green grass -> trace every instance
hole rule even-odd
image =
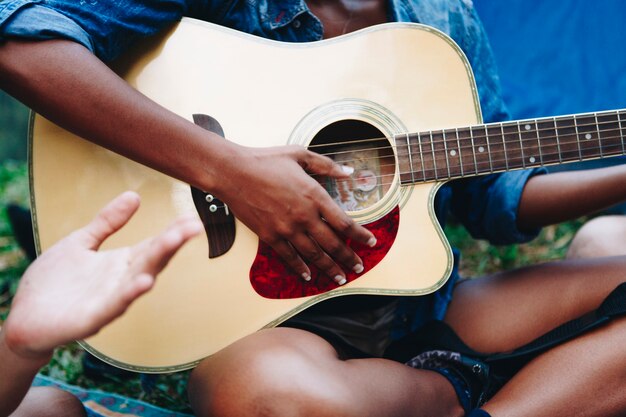
[[[460,266],[461,275],[465,277],[477,277],[498,271],[507,270],[523,266],[564,258],[569,244],[575,233],[586,220],[582,218],[577,220],[550,226],[544,227],[539,236],[530,243],[499,246],[493,246],[482,240],[474,240],[463,226],[453,223],[446,226],[445,232],[451,245],[459,249],[462,254]]]
[[[28,264],[27,260],[13,236],[5,208],[11,203],[23,205],[28,205],[28,190],[27,171],[24,163],[9,161],[0,166],[0,320],[4,320],[7,314],[10,301],[16,290],[18,281]]]
[[[544,261],[562,258],[573,235],[582,223],[582,220],[545,228],[539,237],[530,244],[495,247],[481,241],[473,240],[461,225],[451,224],[445,229],[452,245],[462,250],[461,273],[465,276],[478,276],[501,270]],[[190,412],[186,396],[186,384],[188,372],[158,376],[152,387],[146,390],[137,374],[127,378],[111,376],[92,377],[84,372],[82,360],[85,353],[76,343],[58,349],[49,365],[42,370],[43,373],[71,384],[113,392],[160,406],[175,411]],[[11,298],[14,294],[20,277],[27,266],[28,262],[12,235],[11,229],[4,209],[8,203],[29,204],[26,163],[6,162],[0,165],[0,325],[8,313]]]

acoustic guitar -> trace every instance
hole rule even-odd
[[[32,119],[30,163],[32,203],[38,249],[42,251],[73,230],[85,224],[109,200],[126,189],[140,193],[143,205],[129,224],[106,243],[105,248],[129,245],[154,234],[183,212],[197,211],[206,226],[206,236],[196,237],[178,253],[158,279],[154,289],[131,306],[125,314],[81,345],[98,357],[121,368],[146,372],[169,372],[193,367],[198,361],[242,337],[263,328],[275,326],[308,307],[329,298],[354,294],[399,295],[426,295],[443,286],[453,268],[450,248],[433,212],[435,191],[447,180],[495,172],[625,154],[626,110],[482,125],[477,92],[470,66],[461,49],[441,31],[418,24],[393,23],[372,27],[337,38],[306,44],[291,44],[275,42],[192,19],[184,19],[168,32],[151,40],[116,66],[118,73],[139,91],[176,113],[241,144],[252,147],[298,144],[330,156],[352,173],[349,181],[320,180],[338,204],[356,220],[374,232],[379,242],[375,248],[354,246],[364,261],[365,273],[348,275],[348,282],[341,286],[315,270],[309,283],[297,276],[209,190],[198,190],[79,138],[37,115]]]

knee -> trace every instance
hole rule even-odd
[[[332,364],[338,365],[342,363],[336,356],[334,349],[322,339],[307,332],[293,329],[270,329],[245,338],[202,362],[192,373],[189,383],[189,397],[196,416],[280,416],[341,415],[342,399],[341,384],[333,378],[334,370]]]
[[[591,220],[581,227],[574,237],[568,250],[567,257],[571,259],[580,258],[589,258],[607,256],[626,255],[626,216],[615,215],[598,217]]]
[[[73,417],[82,417],[87,415],[85,410],[80,400],[70,393],[54,387],[34,387],[29,390],[22,403],[12,415],[12,417],[27,416],[50,417],[64,416]]]

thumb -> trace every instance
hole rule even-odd
[[[125,225],[139,208],[140,202],[140,198],[138,194],[131,191],[127,191],[118,196],[106,205],[95,217],[91,222],[81,229],[76,232],[76,235],[83,246],[89,249],[97,250],[106,239]]]

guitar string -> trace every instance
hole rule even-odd
[[[537,150],[537,156],[552,155],[542,153],[540,149],[544,149],[549,146],[561,146],[574,145],[582,151],[587,151],[597,149],[601,151],[612,146],[626,147],[624,142],[625,137],[622,133],[622,128],[601,129],[591,132],[580,132],[567,135],[548,136],[536,138],[536,130],[522,132],[535,136],[531,138],[520,138],[517,133],[501,135],[495,141],[492,136],[482,136],[476,135],[471,138],[446,138],[442,140],[437,139],[431,141],[426,138],[421,143],[422,147],[426,147],[429,152],[434,150],[435,153],[448,153],[452,151],[473,152],[483,144],[474,142],[484,140],[486,145],[490,147],[511,146],[522,154],[526,151]],[[320,154],[331,157],[361,151],[389,150],[393,147],[408,147],[405,145],[395,145],[387,144],[379,147],[351,149]],[[374,139],[367,139],[346,143],[358,143],[379,142],[386,139],[378,138]],[[325,145],[313,145],[308,149],[322,147],[328,148],[337,145],[333,143]],[[467,143],[469,139],[473,139],[474,143],[467,146],[457,146],[462,142]],[[580,139],[580,136],[594,133],[596,137]],[[602,136],[602,133],[615,133],[619,130],[618,136]],[[549,140],[556,140],[553,144],[540,143]],[[514,135],[515,139],[511,140],[506,138],[505,135]],[[614,139],[620,140],[616,143],[603,143]],[[533,143],[533,148],[525,147],[528,143]],[[354,160],[346,160],[341,162],[354,162]],[[574,141],[567,139],[577,137]],[[411,154],[418,154],[414,150]],[[439,149],[435,146],[439,144]],[[457,155],[449,155],[455,157]]]
[[[420,157],[415,158],[420,162],[412,164],[418,167],[411,171],[400,171],[398,175],[413,174],[423,179],[414,182],[426,182],[430,179],[435,180],[445,180],[449,178],[455,178],[498,171],[539,167],[550,165],[561,164],[626,155],[620,145],[620,151],[609,154],[600,153],[598,149],[594,149],[595,153],[582,152],[584,157],[580,158],[578,150],[563,152],[550,152],[541,154],[541,159],[537,157],[534,162],[530,162],[528,158],[514,157],[494,158],[494,155],[505,153],[491,151],[492,158],[480,160],[472,155],[464,157],[452,157],[458,159],[458,163],[450,163],[448,158],[439,151],[437,157],[433,159],[429,152],[426,152],[427,158],[422,162]],[[363,158],[354,161],[363,162],[373,160],[384,160],[393,156]],[[396,167],[396,163],[382,164],[378,163],[378,168]],[[374,175],[372,178],[380,178],[395,175],[393,174]],[[569,157],[563,158],[567,154],[575,154],[574,158]],[[323,176],[314,174],[311,177],[317,178]],[[507,164],[513,165],[507,170]],[[452,172],[448,175],[448,167]],[[463,167],[464,175],[460,174]],[[342,164],[351,161],[341,161]]]
[[[541,161],[552,157],[569,153],[582,154],[583,159],[605,156],[604,153],[613,148],[620,148],[618,153],[613,152],[606,156],[622,154],[626,148],[626,143],[622,143],[626,136],[609,136],[581,141],[562,141],[549,145],[543,144],[532,149],[528,147],[518,147],[513,150],[519,152],[519,156],[509,156],[513,151],[505,149],[503,143],[489,143],[490,148],[502,148],[497,150],[492,149],[488,152],[475,151],[483,145],[477,144],[466,146],[454,146],[432,149],[431,144],[442,145],[444,141],[436,142],[422,142],[423,152],[426,156],[425,163],[434,160],[430,154],[433,150],[435,154],[435,161],[445,161],[452,157],[460,161],[470,159],[469,162],[454,164],[444,164],[452,166],[471,165],[475,157],[500,154],[504,155],[503,159],[492,159],[491,161],[496,163],[509,161],[522,160],[521,155],[524,154],[524,161],[533,156],[538,162],[523,162],[521,166],[530,165],[540,165]],[[367,152],[393,149],[391,145],[377,147],[356,149],[338,152],[320,153],[330,157],[358,152]],[[393,157],[393,153],[385,156],[366,157],[336,161],[341,164],[360,162],[371,160],[379,160]],[[566,147],[573,144],[576,148],[552,152],[545,152],[548,147]],[[609,144],[599,144],[602,141],[606,142],[615,139],[620,141]],[[412,155],[416,155],[415,159],[422,160],[421,155],[413,150]],[[520,143],[520,140],[508,142],[509,147]],[[444,142],[457,145],[457,140],[451,139]],[[537,138],[524,140],[528,142],[538,143]],[[537,154],[531,155],[526,153],[530,150],[535,150]],[[454,155],[449,154],[452,150],[459,151]],[[590,150],[599,154],[589,154]],[[547,163],[559,162],[559,159]],[[598,144],[591,144],[592,140]],[[605,129],[604,133],[611,131]],[[540,147],[545,151],[540,152]],[[480,138],[474,137],[475,141]]]
[[[580,119],[593,117],[595,121],[599,117],[614,116],[618,119],[595,123],[583,124],[577,124],[574,116],[574,126],[559,126],[555,124],[560,120],[553,118],[526,120],[515,122],[507,122],[476,125],[463,128],[426,131],[408,135],[418,135],[419,139],[423,134],[429,138],[438,135],[442,138],[423,142],[422,147],[430,144],[431,148],[443,144],[444,149],[427,149],[437,154],[434,159],[435,163],[432,169],[423,167],[421,171],[398,172],[398,175],[418,173],[422,173],[424,179],[415,182],[432,182],[454,178],[461,177],[460,173],[454,176],[448,169],[467,167],[463,162],[462,151],[472,150],[469,166],[473,166],[477,174],[481,172],[475,168],[479,164],[475,157],[476,144],[463,147],[452,146],[449,150],[459,150],[459,160],[460,164],[449,167],[447,151],[447,143],[457,145],[470,139],[475,141],[486,140],[486,145],[491,146],[489,133],[488,129],[493,128],[501,130],[496,136],[504,143],[502,153],[507,154],[504,149],[507,134],[517,136],[509,145],[520,143],[520,152],[524,142],[537,142],[538,148],[547,146],[541,144],[541,140],[556,140],[560,136],[564,139],[568,137],[576,136],[577,140],[573,142],[563,142],[563,145],[576,144],[579,149],[571,152],[583,151],[580,147],[581,141],[579,137],[588,133],[599,135],[592,140],[600,142],[615,139],[620,139],[621,143],[612,146],[624,146],[623,123],[621,116],[626,114],[620,110],[615,112],[599,113],[595,115],[578,115]],[[333,147],[344,145],[364,144],[386,140],[390,142],[390,137],[382,137],[315,145],[311,145],[308,149]],[[530,135],[539,135],[539,132],[557,131],[559,129],[575,129],[570,135],[560,135],[526,138],[521,137],[522,133]],[[483,165],[489,162],[489,169],[481,171],[485,173],[497,171],[507,171],[506,167],[494,167],[494,164],[510,161],[515,159],[507,159],[505,154],[505,159],[492,159],[479,163]],[[541,153],[539,163],[531,163],[530,166],[544,166],[544,159],[557,155],[562,155],[563,151],[554,153]],[[392,185],[394,181],[387,182],[378,180],[389,177],[394,178],[396,173],[373,176],[377,179],[376,186]],[[555,125],[547,128],[536,128],[522,131],[520,126],[532,124],[538,127],[541,122],[551,123]],[[357,149],[359,151],[388,150],[398,146],[387,145],[382,147]],[[331,156],[355,152],[355,149],[336,152],[329,152],[324,155]],[[378,160],[392,157],[391,153],[387,156],[371,158],[359,158],[358,161],[363,161],[374,159]],[[602,133],[619,131],[618,136],[602,137]],[[458,136],[458,132],[468,132],[471,137],[463,138]],[[395,163],[390,164],[380,164],[379,168],[393,167],[395,172]],[[596,155],[585,155],[586,159],[602,157],[601,152]],[[515,132],[502,133],[505,128],[516,128]],[[596,128],[587,132],[581,132],[580,128],[592,127]],[[455,135],[452,139],[448,139],[446,133]],[[438,174],[442,169],[447,172],[440,176]],[[601,125],[605,127],[611,125],[610,129],[601,129]],[[340,161],[345,163],[354,162],[358,160]],[[512,169],[525,168],[523,164]],[[574,162],[580,159],[576,158],[566,162]],[[560,157],[558,161],[548,162],[548,164],[560,162]],[[601,145],[591,150],[600,150]],[[393,138],[401,136],[406,134],[397,134]],[[477,134],[473,135],[473,130],[478,130]],[[471,168],[468,172],[472,175],[474,174]],[[501,152],[489,152],[493,155]],[[558,141],[552,146],[559,146]],[[478,133],[487,132],[484,136]],[[501,146],[494,142],[493,146]],[[433,178],[428,181],[424,178]],[[422,159],[421,154],[417,159]],[[442,157],[442,151],[446,153]],[[317,174],[311,177],[319,177]],[[584,139],[588,141],[592,139]]]
[[[625,115],[624,126],[620,126],[618,120],[584,125],[561,127],[554,127],[541,129],[519,130],[515,132],[500,133],[490,135],[484,131],[490,127],[494,127],[500,131],[500,126],[486,125],[478,125],[467,128],[449,129],[418,132],[419,133],[402,133],[396,134],[393,138],[400,137],[404,137],[407,135],[420,138],[424,135],[425,143],[444,144],[457,142],[457,137],[459,141],[466,141],[473,137],[476,140],[496,138],[501,140],[505,136],[515,136],[516,138],[510,143],[520,143],[519,135],[524,134],[535,134],[534,138],[521,138],[521,142],[535,142],[543,140],[557,140],[557,138],[564,138],[591,134],[597,136],[593,139],[598,139],[597,134],[615,131],[626,131],[626,113]],[[380,141],[391,141],[392,138],[385,136],[381,137],[337,142],[332,142],[325,144],[315,144],[308,147],[310,149],[347,145],[364,144]],[[557,131],[559,129],[575,129],[569,134],[545,136],[537,138],[536,135],[541,132]],[[591,126],[597,127],[590,131],[576,132],[576,129],[584,128]],[[467,137],[458,137],[456,132],[466,132],[471,135]],[[431,135],[442,137],[442,139],[437,139],[432,141],[428,140]],[[351,152],[351,150],[328,153],[330,155]],[[614,124],[617,126],[606,129],[600,128]],[[455,136],[452,138],[447,138],[443,139],[444,134]],[[614,139],[615,137],[599,138],[600,140],[609,139]],[[474,129],[478,130],[475,135],[470,129]],[[591,139],[585,139],[586,142]]]
[[[422,175],[423,179],[413,182],[418,183],[438,182],[463,177],[459,170],[458,174],[447,173],[446,159],[442,157],[440,158],[435,158],[436,163],[430,168],[425,167],[416,171],[398,172],[398,175],[417,173]],[[464,167],[470,166],[467,176],[475,176],[492,172],[499,172],[515,170],[525,168],[521,164],[512,168],[507,169],[506,165],[493,167],[498,163],[503,163],[512,159],[493,159],[480,162],[476,162],[476,165],[489,165],[489,168],[482,170],[476,170],[473,156],[469,164],[463,164]],[[377,178],[376,186],[385,186],[394,184],[395,172],[394,173],[377,175],[370,178]],[[541,167],[554,164],[578,162],[581,161],[578,157],[573,159],[565,161],[556,160],[545,163],[539,161],[530,165],[534,167]],[[625,154],[621,152],[615,154],[602,156],[600,153],[593,155],[586,155],[584,159],[597,159],[613,157]],[[563,152],[541,154],[544,158],[563,154]],[[395,169],[396,163],[389,164],[379,164],[379,168],[392,167]],[[386,158],[385,157],[359,159],[359,161],[371,159],[378,160]],[[358,190],[358,187],[351,187],[347,190],[352,191]],[[320,178],[324,176],[313,174],[312,178]],[[454,165],[450,168],[458,168],[460,165]],[[355,182],[346,177],[345,181]],[[437,175],[443,170],[443,175]],[[393,181],[386,181],[389,177]],[[223,205],[219,205],[218,208],[223,208]],[[386,157],[391,158],[392,154]]]
[[[479,124],[455,128],[448,128],[422,131],[413,133],[405,132],[397,134],[394,136],[411,135],[418,135],[436,133],[463,131],[472,132],[476,130],[484,133],[485,129],[494,128],[499,130],[510,127],[517,128],[516,132],[506,133],[513,134],[533,132],[532,133],[550,131],[557,129],[575,129],[590,127],[594,128],[590,132],[597,132],[596,128],[603,125],[614,124],[618,125],[614,129],[626,130],[626,109],[605,113],[598,113],[597,116],[587,114],[565,119],[559,120],[556,118],[531,119],[516,121],[507,121],[484,124]],[[379,140],[389,140],[389,137],[384,137],[345,141],[343,142],[338,141],[331,144],[333,145],[342,145]],[[521,126],[544,123],[552,123],[551,127],[543,128],[537,128],[526,131],[520,130]],[[582,124],[576,124],[576,118],[580,119],[589,118],[595,119],[590,123]],[[556,126],[555,123],[560,121],[572,121],[575,123],[570,126]],[[616,117],[616,119],[607,121],[597,122],[594,120],[607,116]],[[326,146],[321,144],[316,146]],[[589,133],[587,132],[578,132],[581,133]],[[501,135],[500,131],[497,135]]]

